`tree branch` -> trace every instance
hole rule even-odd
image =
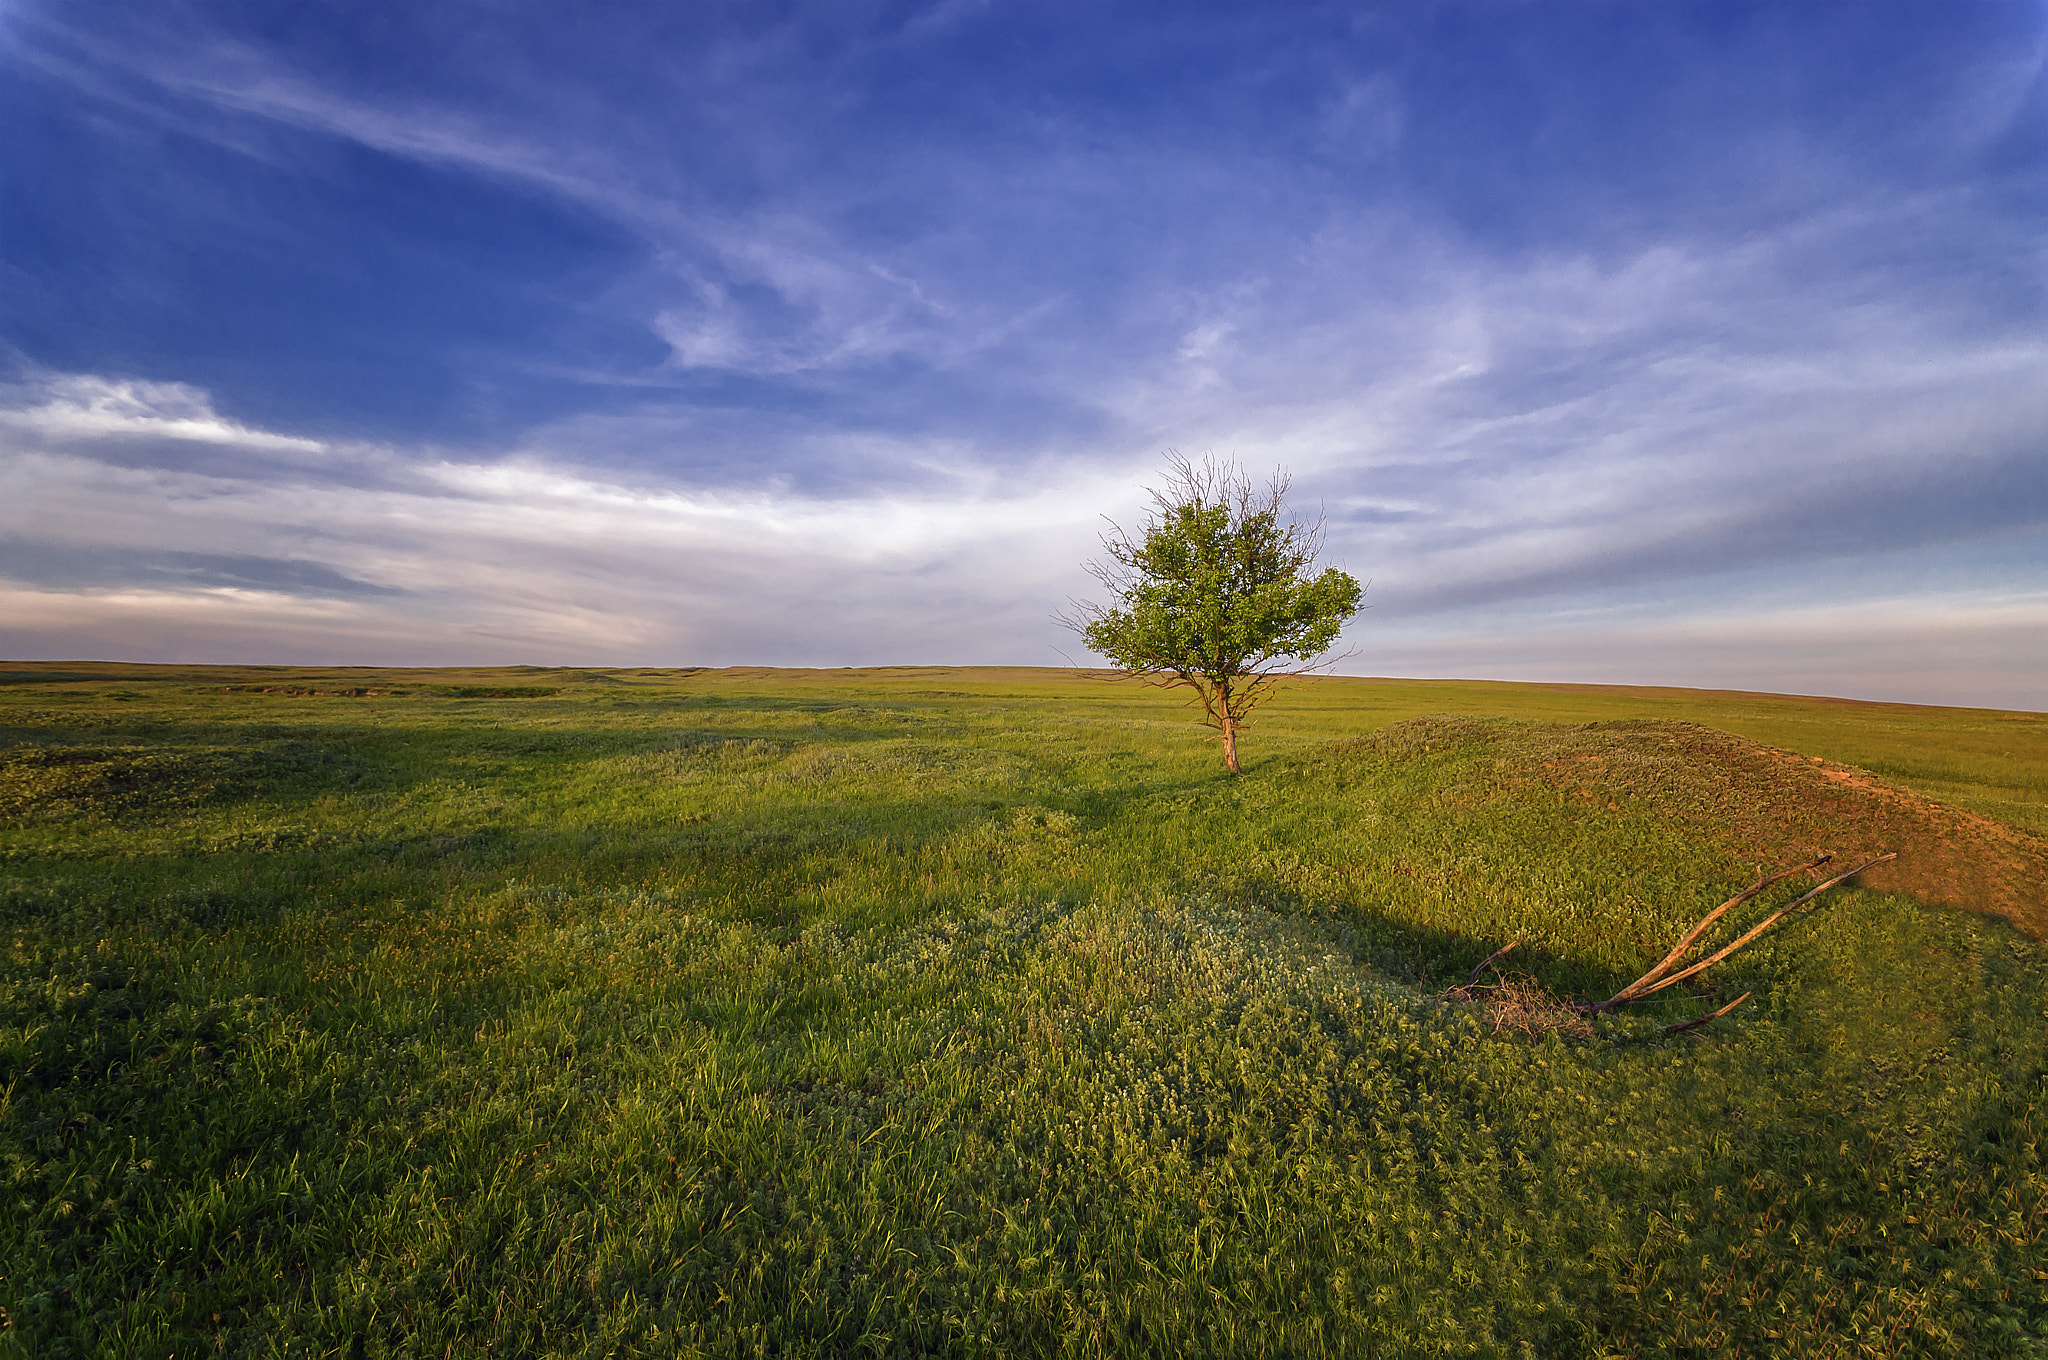
[[[1716,1019],[1724,1017],[1749,998],[1753,994],[1746,991],[1740,996],[1713,1012],[1696,1017],[1690,1020],[1665,1026],[1661,1032],[1666,1035],[1685,1032],[1702,1027]]]
[[[1687,933],[1661,962],[1595,1009],[1597,1013],[1605,1013],[1646,993],[1646,989],[1676,963],[1710,927],[1732,908],[1752,899],[1769,887],[1796,873],[1816,868],[1830,860],[1833,855],[1824,853],[1807,865],[1786,868],[1766,878],[1760,874],[1756,884],[1726,901],[1709,913]]]
[[[1835,886],[1879,863],[1895,859],[1897,853],[1891,852],[1876,857],[1857,867],[1826,881],[1780,908],[1735,941],[1709,957],[1679,973],[1674,974],[1636,992],[1629,1000],[1638,1000],[1686,979],[1731,955],[1751,942],[1792,911]]]

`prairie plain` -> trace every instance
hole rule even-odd
[[[0,689],[0,1352],[29,1355],[1673,1355],[2048,1355],[2048,846],[2048,716],[1698,691],[1321,678],[1288,688],[1248,734],[1235,780],[1173,694],[1040,670],[407,670],[6,663]],[[1822,853],[1900,858],[1822,897],[1676,994],[1598,1021],[1507,1027],[1488,1005],[1443,996],[1489,954],[1537,997],[1606,998],[1758,872]],[[1748,991],[1725,1020],[1665,1032]]]

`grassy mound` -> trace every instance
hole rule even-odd
[[[1667,720],[1612,720],[1572,726],[1433,715],[1390,725],[1363,745],[1399,759],[1428,751],[1477,750],[1490,762],[1482,775],[1489,796],[1514,798],[1540,787],[1588,808],[1617,814],[1625,806],[1646,811],[1739,862],[1784,865],[1831,852],[1842,868],[1894,850],[1900,858],[1867,872],[1864,886],[1909,894],[1923,901],[1998,913],[2037,939],[2048,935],[2048,842],[2020,829],[1913,794],[1854,766],[1788,752],[1700,724]]]

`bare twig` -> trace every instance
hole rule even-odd
[[[1689,1031],[1703,1026],[1730,1013],[1751,996],[1752,992],[1745,992],[1739,997],[1711,1013],[1699,1016],[1690,1020],[1665,1026],[1662,1031],[1665,1035]]]
[[[1516,941],[1502,947],[1486,957],[1472,972],[1464,986],[1470,988],[1478,984],[1480,978],[1497,960],[1517,947],[1522,942]]]

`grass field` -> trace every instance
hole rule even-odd
[[[1683,1355],[2048,1355],[2048,898],[2048,716],[1667,690],[1331,679],[1295,686],[1249,735],[1235,781],[1173,696],[1037,670],[349,671],[9,664],[0,675],[0,1352],[33,1355]],[[1440,994],[1490,952],[1557,996],[1608,996],[1765,862],[1896,848],[1898,864],[1830,894],[1660,1007],[1532,1038]],[[1700,1031],[1661,1032],[1746,990],[1751,1001]]]

